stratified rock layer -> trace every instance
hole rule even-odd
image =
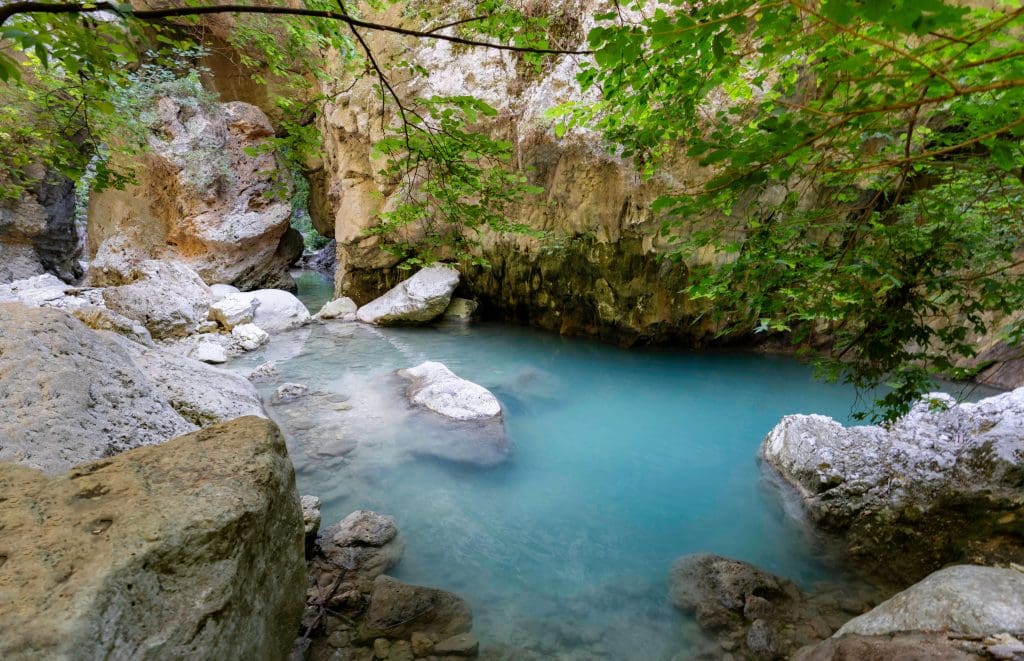
[[[812,521],[823,529],[841,534],[852,559],[866,571],[904,586],[949,562],[962,558],[969,552],[987,552],[982,547],[996,539],[1005,549],[999,552],[1018,555],[1024,541],[1024,388],[972,403],[956,404],[948,395],[932,394],[888,429],[876,426],[846,427],[822,415],[787,415],[766,437],[761,448],[762,458],[796,490]]]
[[[302,610],[305,577],[302,516],[284,441],[272,422],[250,416],[153,446],[80,466],[57,478],[19,465],[0,464],[0,657],[13,660],[46,658],[219,659],[284,659],[294,637]]]

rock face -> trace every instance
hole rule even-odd
[[[480,302],[484,316],[516,321],[568,334],[588,335],[622,343],[679,341],[694,344],[711,339],[715,330],[709,319],[694,323],[701,311],[682,294],[688,278],[686,266],[657,258],[672,247],[659,233],[660,220],[649,207],[657,197],[706,182],[712,174],[681,155],[668,162],[663,173],[648,180],[640,176],[634,163],[608,155],[598,134],[577,129],[556,138],[546,111],[564,102],[587,101],[576,80],[579,58],[569,56],[546,58],[543,73],[518,66],[515,57],[505,53],[380,36],[373,43],[380,60],[407,60],[422,66],[425,72],[400,81],[401,93],[426,97],[470,94],[486,101],[499,113],[482,125],[493,137],[513,143],[514,161],[531,183],[547,191],[508,210],[507,220],[550,233],[548,240],[523,236],[505,237],[483,231],[478,253],[491,264],[487,269],[461,265],[464,292]],[[327,150],[322,167],[311,180],[311,214],[320,231],[337,239],[336,293],[364,303],[399,282],[395,257],[381,250],[381,237],[364,232],[376,222],[377,212],[393,210],[402,196],[394,180],[380,175],[384,160],[372,150],[381,136],[373,83],[340,79],[326,83],[327,102],[319,122]],[[532,6],[551,17],[551,27],[563,45],[584,47],[594,14],[609,10],[604,0],[551,0]],[[409,20],[393,13],[380,20]]]
[[[82,270],[77,260],[81,252],[81,243],[75,223],[74,211],[75,201],[74,184],[69,178],[55,172],[39,171],[39,180],[17,200],[0,203],[0,284],[26,278],[46,272],[54,274],[66,282],[74,282],[82,276]]]
[[[846,428],[824,415],[788,415],[768,434],[761,447],[762,459],[796,489],[813,523],[844,537],[852,559],[866,570],[903,585],[969,553],[984,553],[982,540],[999,539],[1010,551],[1021,548],[1024,537],[1024,496],[1020,488],[1024,474],[1024,388],[973,403],[956,404],[946,394],[931,395],[889,429],[872,426]],[[949,409],[932,410],[934,404]]]
[[[682,611],[694,615],[700,627],[719,641],[723,649],[735,650],[744,657],[763,659],[786,658],[802,647],[829,637],[853,614],[860,612],[864,602],[846,596],[840,598],[828,593],[809,595],[802,593],[793,582],[743,562],[709,554],[694,554],[677,559],[670,573],[669,579],[672,602]]]
[[[88,236],[92,269],[121,268],[139,259],[175,259],[187,263],[208,283],[226,283],[245,289],[280,287],[295,290],[287,268],[302,255],[302,235],[289,227],[291,182],[272,151],[265,148],[274,131],[263,111],[242,101],[222,104],[193,99],[177,101],[166,96],[158,101],[154,110],[156,119],[148,140],[150,151],[127,165],[135,170],[137,184],[95,193],[90,200]]]
[[[4,532],[0,545],[3,568],[0,578],[0,656],[6,659],[71,658],[236,658],[283,659],[292,643],[301,613],[305,581],[302,521],[292,468],[283,440],[273,423],[259,418],[243,418],[153,446],[83,465],[55,478],[16,464],[0,464],[0,519]]]
[[[448,418],[461,421],[495,418],[501,415],[501,407],[496,397],[484,387],[459,377],[440,362],[427,361],[418,366],[398,371],[399,376],[413,381],[407,391],[407,395],[413,404],[426,408]]]
[[[106,306],[117,313],[142,323],[156,339],[182,337],[191,333],[206,320],[212,299],[209,289],[196,273],[183,263],[171,261],[147,260],[137,264],[131,271],[123,275],[126,283],[104,288],[101,293]]]
[[[0,458],[52,473],[62,472],[81,462],[97,459],[139,446],[157,443],[194,430],[196,426],[181,416],[133,361],[130,353],[112,336],[106,337],[89,330],[80,321],[59,310],[10,304],[0,304],[0,407],[5,412],[0,423]]]
[[[1002,633],[1024,635],[1024,570],[966,565],[957,565],[937,571],[866,613],[847,622],[837,633],[837,637],[849,634],[869,636],[908,631],[932,632],[943,631],[972,635],[988,635]]]
[[[357,314],[358,321],[380,325],[393,325],[425,323],[433,320],[444,312],[459,281],[459,272],[450,267],[439,265],[422,269],[410,278],[400,283],[383,295],[358,309]]]

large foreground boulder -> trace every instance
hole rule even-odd
[[[0,461],[18,462],[49,473],[58,473],[84,461],[96,459],[142,445],[157,443],[194,430],[195,426],[178,414],[133,361],[131,355],[114,339],[94,332],[60,309],[32,308],[16,303],[0,304],[0,432]]]
[[[275,133],[267,117],[256,107],[243,102],[219,103],[196,99],[162,97],[152,111],[156,121],[148,140],[149,151],[124,165],[132,169],[137,182],[120,190],[109,188],[91,195],[89,210],[89,252],[97,268],[122,268],[121,262],[139,259],[176,259],[186,262],[208,283],[226,283],[245,289],[295,286],[287,270],[302,254],[302,236],[289,226],[291,181],[268,143]]]
[[[822,528],[842,535],[852,559],[864,569],[903,586],[968,553],[991,551],[991,540],[997,539],[1004,548],[999,553],[1017,553],[1024,540],[1024,388],[971,403],[958,404],[945,394],[932,394],[889,428],[874,426],[846,427],[822,415],[788,415],[768,434],[761,447],[761,458],[795,489],[812,521]]]
[[[380,297],[359,308],[357,315],[358,321],[380,325],[395,325],[428,323],[443,314],[450,302],[453,293],[459,282],[459,272],[453,268],[441,264],[422,269],[410,278],[403,281]]]
[[[302,520],[293,469],[282,438],[272,422],[250,416],[156,445],[80,466],[56,478],[13,463],[0,465],[0,560],[0,657],[11,660],[48,658],[115,659],[280,659],[286,657],[301,616],[305,583]]]

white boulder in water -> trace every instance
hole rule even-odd
[[[341,297],[324,304],[320,311],[313,317],[317,319],[340,319],[343,321],[352,321],[356,319],[357,306],[351,298],[345,297]]]
[[[379,325],[390,325],[413,324],[430,322],[442,314],[449,305],[453,293],[459,282],[459,272],[453,268],[442,264],[422,269],[414,275],[396,286],[383,295],[360,308],[357,312],[358,321]]]
[[[226,295],[215,301],[210,305],[209,314],[209,319],[217,322],[227,330],[231,330],[236,326],[253,322],[259,302],[256,297],[238,293]]]
[[[418,366],[398,371],[399,375],[413,382],[407,390],[407,396],[413,404],[426,408],[448,418],[463,421],[494,418],[501,415],[501,407],[496,397],[486,388],[457,376],[441,363],[432,361],[427,361]]]

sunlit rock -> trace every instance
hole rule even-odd
[[[380,325],[394,325],[426,323],[440,316],[448,306],[452,295],[459,281],[459,272],[453,268],[443,265],[437,265],[422,269],[414,275],[400,283],[383,295],[360,308],[357,312],[358,321]]]

